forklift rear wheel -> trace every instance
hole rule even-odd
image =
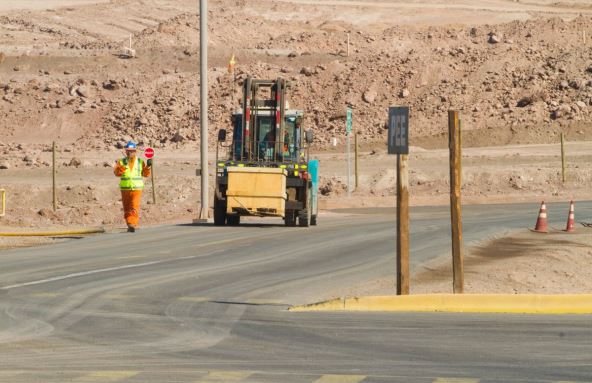
[[[314,226],[318,225],[317,224],[317,215],[312,215],[311,217],[310,224]]]
[[[285,215],[285,226],[295,226],[296,224],[296,216],[294,211],[292,210],[286,210]]]
[[[304,209],[306,210],[301,210],[299,216],[299,226],[302,227],[308,227],[310,226],[311,216],[308,209]]]

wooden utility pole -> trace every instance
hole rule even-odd
[[[356,132],[354,141],[355,149],[355,190],[357,190],[359,186],[359,151],[358,142],[359,134],[360,133]]]
[[[56,145],[55,141],[53,141],[52,146],[52,199],[53,203],[52,203],[54,213],[57,209],[57,203],[56,182]]]
[[[449,138],[450,160],[450,181],[451,195],[450,193],[451,209],[452,243],[453,271],[453,290],[454,294],[463,293],[464,287],[463,251],[462,230],[461,197],[461,176],[462,172],[461,161],[461,139],[460,124],[458,116],[458,111],[449,111]]]
[[[561,144],[561,152],[562,172],[562,182],[565,183],[566,181],[565,162],[564,140],[564,134],[562,133],[560,134]]]
[[[397,245],[397,295],[409,295],[409,192],[408,188],[409,184],[408,173],[408,155],[404,154],[398,154],[397,157]]]

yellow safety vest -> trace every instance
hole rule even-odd
[[[133,169],[130,169],[127,157],[119,160],[119,164],[125,167],[125,170],[121,177],[120,182],[120,190],[143,190],[144,184],[142,174],[144,163],[137,156],[135,159],[136,163],[134,165]]]

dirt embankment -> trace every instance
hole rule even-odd
[[[364,142],[385,142],[385,118],[388,105],[411,105],[413,122],[412,144],[431,148],[445,145],[442,135],[446,130],[446,110],[460,109],[467,137],[465,144],[473,146],[555,142],[562,131],[572,140],[591,139],[592,133],[588,121],[592,99],[592,74],[590,17],[585,7],[577,9],[583,16],[569,7],[554,6],[541,2],[517,6],[509,2],[505,10],[488,3],[478,9],[450,0],[450,8],[476,13],[472,19],[463,19],[444,9],[448,26],[433,22],[416,24],[388,22],[386,16],[398,10],[387,2],[359,1],[359,8],[373,17],[356,18],[343,5],[301,2],[217,0],[210,3],[210,105],[211,139],[215,138],[217,128],[228,126],[230,112],[239,106],[239,88],[246,75],[274,78],[282,75],[293,83],[291,105],[306,110],[306,126],[316,131],[316,148],[327,148],[332,137],[343,138],[345,106],[354,107],[354,125]],[[200,116],[198,97],[199,19],[190,0],[173,3],[126,1],[60,8],[8,13],[0,18],[0,43],[5,56],[0,66],[0,114],[6,122],[0,129],[6,142],[25,143],[48,142],[55,138],[96,148],[111,148],[130,138],[159,146],[191,146],[199,137],[196,129]],[[420,2],[403,10],[425,15],[444,8],[440,3]],[[130,34],[139,57],[127,60],[118,57]],[[232,51],[238,59],[235,84],[225,68]],[[493,25],[486,24],[496,12],[516,21]],[[350,33],[350,54],[347,58],[346,34]],[[524,17],[518,8],[527,6],[529,13]],[[334,17],[345,11],[345,17]]]

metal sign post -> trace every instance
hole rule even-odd
[[[151,160],[151,167],[150,165],[151,173],[152,197],[153,204],[156,204],[156,195],[155,174],[155,163],[154,158],[155,152],[153,148],[149,147],[144,150],[144,156],[149,160]],[[151,145],[152,147],[152,142]]]
[[[198,222],[207,222],[209,218],[209,201],[208,192],[209,184],[208,179],[209,175],[208,166],[208,105],[207,48],[208,38],[207,31],[207,18],[208,14],[207,7],[207,0],[200,0],[200,129],[200,145],[201,179],[201,207]]]
[[[351,158],[350,137],[352,129],[352,110],[348,106],[346,116],[346,135],[347,157],[347,187],[348,197],[351,197]]]
[[[409,131],[409,107],[391,107],[389,110],[388,133],[388,154],[397,154],[397,295],[409,295],[409,200],[408,159],[409,147],[408,143]]]

